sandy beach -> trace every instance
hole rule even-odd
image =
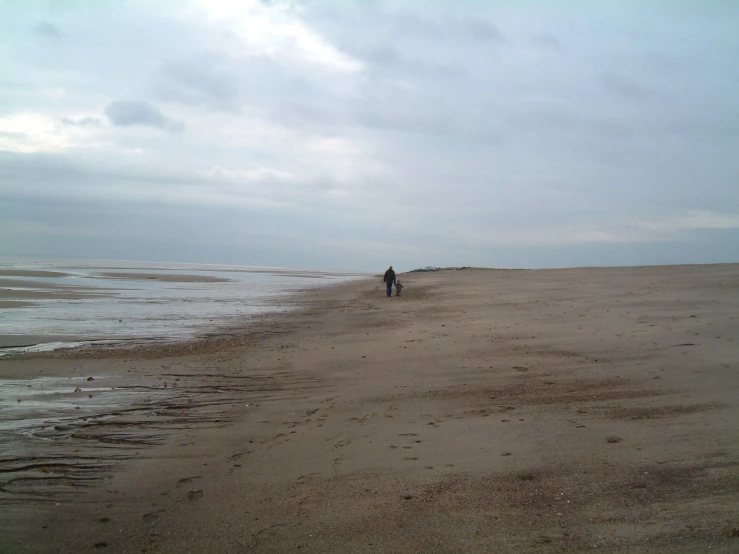
[[[256,319],[251,325],[177,345],[74,351],[0,359],[0,379],[21,384],[2,399],[4,415],[51,391],[60,398],[56,413],[38,413],[35,434],[4,445],[0,459],[0,551],[9,553],[142,552],[739,552],[739,537],[729,537],[739,525],[739,265],[518,271],[466,269],[398,276],[406,286],[401,297],[386,298],[379,278],[339,284],[297,298],[302,311]]]

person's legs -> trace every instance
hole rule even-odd
[[[387,295],[389,298],[392,294],[392,282],[388,282],[386,285],[386,289]]]

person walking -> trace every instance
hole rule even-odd
[[[383,280],[386,285],[387,298],[392,295],[392,288],[396,281],[396,275],[394,271],[391,265],[385,273]]]

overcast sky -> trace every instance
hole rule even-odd
[[[739,261],[739,1],[443,1],[71,0],[0,1],[0,254],[218,263],[380,271],[390,264],[402,270],[428,265],[470,265],[504,267],[546,267]]]

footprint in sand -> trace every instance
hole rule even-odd
[[[199,475],[195,476],[178,479],[178,485],[180,485],[203,477],[202,475]]]
[[[193,501],[202,498],[203,494],[203,490],[201,489],[192,489],[187,493],[188,500]]]

